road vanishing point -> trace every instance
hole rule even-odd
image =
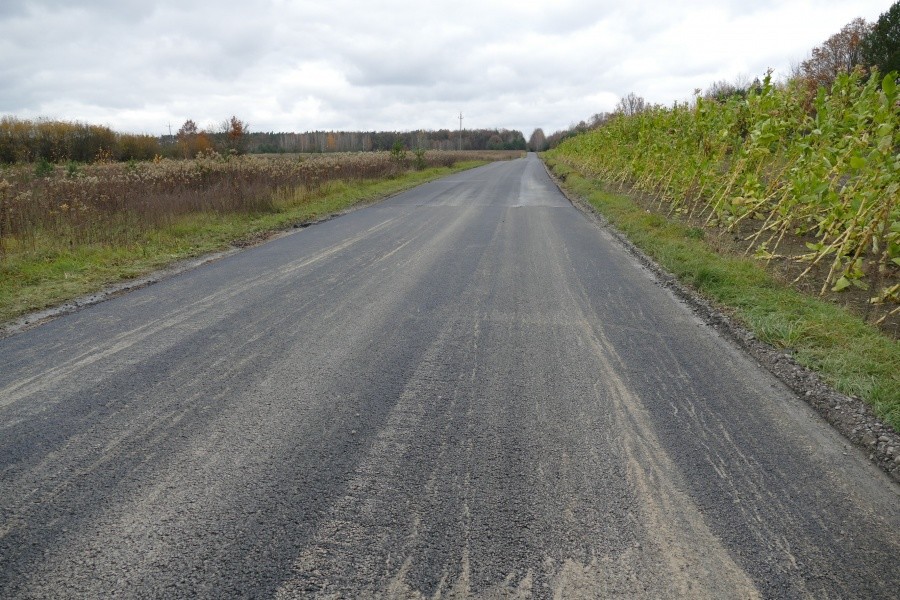
[[[604,229],[561,196],[535,155],[462,172],[0,340],[0,596],[7,598],[897,598],[900,587],[900,489],[790,391],[685,306]]]

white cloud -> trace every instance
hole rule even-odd
[[[460,0],[451,4],[388,0],[378,2],[262,0],[211,2],[94,0],[73,4],[65,0],[5,1],[0,8],[0,113],[28,117],[43,116],[103,123],[122,130],[161,133],[191,117],[200,124],[216,123],[235,113],[257,130],[456,128],[458,110],[466,114],[465,126],[519,128],[527,136],[539,125],[549,132],[613,107],[620,96],[633,91],[656,103],[682,100],[716,80],[760,76],[769,66],[783,71],[857,15],[873,20],[890,6],[888,2],[826,0],[653,2],[484,0]]]

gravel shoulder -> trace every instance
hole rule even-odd
[[[620,244],[693,310],[705,322],[742,348],[761,366],[768,370],[807,403],[842,435],[896,482],[900,483],[900,434],[880,420],[862,399],[842,394],[825,383],[815,372],[796,362],[789,351],[776,348],[757,339],[755,335],[732,318],[719,307],[715,306],[684,284],[645,254],[591,205],[582,198],[568,191],[562,182],[547,168],[548,175],[573,205],[596,222],[598,226],[610,232]]]

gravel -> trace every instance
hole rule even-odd
[[[743,348],[762,366],[774,375],[814,409],[852,444],[867,452],[867,458],[900,484],[900,461],[895,454],[895,448],[900,447],[900,435],[876,416],[871,407],[858,397],[842,394],[824,382],[819,375],[797,362],[790,353],[760,341],[752,332],[693,290],[682,284],[671,274],[648,256],[587,202],[566,190],[548,169],[548,173],[560,189],[573,204],[605,228],[647,268],[655,274],[661,285],[668,288],[690,306],[698,317]]]

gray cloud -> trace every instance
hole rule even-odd
[[[311,2],[286,0],[214,2],[95,0],[73,4],[65,0],[6,1],[0,7],[0,114],[86,120],[129,131],[161,133],[189,118],[210,125],[236,113],[258,130],[454,128],[458,111],[466,114],[465,126],[516,128],[528,135],[535,126],[551,131],[615,106],[616,99],[632,90],[661,104],[689,98],[693,89],[721,79],[761,75],[768,66],[783,70],[854,17],[877,18],[887,2],[825,0],[652,2],[488,0],[461,0],[447,5],[404,0]]]

